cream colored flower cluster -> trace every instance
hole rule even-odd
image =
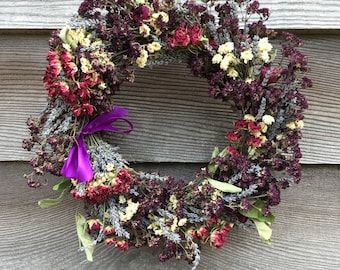
[[[140,56],[136,59],[136,63],[140,68],[144,68],[147,62],[149,56],[149,52],[151,54],[157,51],[161,50],[161,46],[159,42],[153,41],[155,42],[150,43],[145,46],[142,46],[140,52]]]
[[[151,229],[154,231],[155,235],[161,236],[166,234],[167,232],[171,232],[175,233],[178,231],[179,227],[183,227],[187,222],[187,218],[182,218],[178,220],[177,216],[175,216],[171,219],[167,219],[166,217],[158,217],[151,214],[149,214],[148,218],[153,221],[147,228],[147,229]],[[166,225],[164,224],[168,224],[171,223],[171,225]]]
[[[214,64],[219,64],[221,69],[227,72],[228,76],[234,79],[238,78],[239,74],[238,70],[241,63],[248,65],[253,59],[254,61],[257,54],[259,60],[267,64],[270,60],[270,56],[269,53],[273,47],[269,42],[267,37],[259,39],[257,43],[250,44],[249,46],[240,52],[238,57],[235,51],[235,46],[233,42],[227,42],[219,46],[217,50],[217,54],[213,55],[212,62]],[[248,80],[250,81],[253,79],[250,70],[248,70],[249,76]]]
[[[122,205],[126,203],[127,205],[127,206],[124,211],[120,211],[118,212],[120,221],[125,222],[130,220],[137,211],[139,206],[139,202],[134,203],[131,199],[130,199],[126,201],[126,198],[122,195],[120,195],[119,198],[119,203]]]

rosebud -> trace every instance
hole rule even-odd
[[[107,245],[111,245],[116,243],[116,239],[113,237],[108,237],[110,238],[106,238],[104,241],[104,244]]]
[[[106,226],[104,229],[104,234],[106,235],[110,235],[115,233],[115,229],[111,226]]]
[[[128,242],[125,240],[121,240],[117,242],[115,246],[119,249],[123,251],[124,251],[128,250],[129,246],[128,247]]]
[[[87,221],[88,227],[88,228],[90,231],[95,230],[100,230],[100,229],[103,225],[101,221],[98,219],[91,219]]]

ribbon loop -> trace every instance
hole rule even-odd
[[[91,163],[86,149],[86,145],[84,141],[84,136],[92,134],[103,130],[122,133],[130,133],[133,129],[133,123],[129,120],[123,117],[128,113],[128,110],[117,106],[115,106],[113,110],[105,113],[97,117],[84,125],[82,129],[80,134],[78,135],[77,140],[72,146],[66,161],[63,166],[61,170],[61,175],[68,178],[73,178],[77,179],[77,183],[80,183],[88,181],[93,178],[93,173]],[[113,126],[112,123],[117,121],[122,120],[129,124],[129,129],[122,130]]]

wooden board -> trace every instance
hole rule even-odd
[[[214,145],[222,146],[226,143],[224,135],[226,130],[232,126],[232,122],[236,117],[229,107],[219,101],[208,97],[206,82],[191,75],[183,63],[149,69],[138,70],[135,84],[131,85],[126,84],[117,95],[116,104],[130,109],[129,117],[135,124],[135,131],[128,135],[114,135],[113,142],[120,145],[122,153],[128,160],[150,162],[207,162]],[[29,115],[38,115],[45,105],[46,94],[41,81],[46,64],[48,34],[0,34],[0,122],[0,161],[27,160],[32,154],[21,149],[21,142],[27,135],[25,121]],[[314,87],[305,93],[309,101],[310,107],[306,114],[304,137],[301,144],[304,156],[302,162],[308,164],[323,163],[340,164],[340,104],[338,80],[340,55],[338,47],[340,37],[333,35],[304,35],[305,51],[309,57],[312,72],[310,76],[314,83]]]
[[[62,0],[58,1],[52,0],[2,0],[0,8],[0,29],[52,29],[62,27],[77,10],[82,0]],[[271,11],[271,17],[268,26],[279,29],[340,29],[340,2],[337,0],[325,0],[321,1],[317,0],[308,1],[286,0],[260,0],[261,7],[268,7]]]
[[[340,220],[340,166],[303,166],[303,178],[301,183],[283,192],[282,197],[282,202],[274,211],[276,219],[273,225],[273,247],[269,247],[261,241],[255,232],[246,232],[239,229],[232,230],[224,247],[216,252],[207,246],[202,249],[201,263],[197,270],[209,269],[214,270],[225,270],[229,269],[246,270],[253,269],[274,270],[318,270],[322,269],[333,270],[340,270],[340,258],[338,252],[340,248],[340,232],[339,228]],[[0,192],[0,269],[8,270],[21,269],[29,270],[72,269],[104,270],[108,269],[123,270],[136,270],[140,269],[155,270],[191,269],[185,262],[172,260],[164,264],[159,263],[156,256],[158,250],[138,249],[131,248],[128,252],[122,252],[106,246],[98,246],[94,254],[94,263],[87,262],[84,253],[79,251],[75,229],[74,216],[77,208],[82,209],[82,205],[69,198],[57,207],[43,210],[37,206],[37,201],[42,198],[57,196],[49,189],[58,179],[50,178],[50,186],[40,190],[29,189],[26,185],[22,175],[30,170],[25,163],[4,162],[0,164],[0,181],[2,185]],[[177,165],[165,164],[161,165],[154,164],[150,165],[139,165],[138,168],[158,168],[162,173],[188,177],[196,171],[200,164],[189,164]]]

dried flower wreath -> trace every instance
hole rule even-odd
[[[268,8],[260,8],[258,1],[244,0],[185,2],[169,0],[86,0],[80,5],[78,13],[62,30],[53,32],[49,41],[48,64],[42,83],[48,92],[48,105],[39,117],[28,119],[27,123],[31,136],[23,141],[23,147],[28,150],[35,148],[37,154],[31,161],[34,171],[27,176],[29,187],[41,187],[39,176],[48,172],[64,178],[52,189],[62,191],[60,198],[40,200],[40,207],[56,206],[68,192],[78,200],[84,200],[89,218],[76,213],[77,234],[88,260],[92,260],[92,254],[96,243],[102,242],[126,251],[130,246],[138,247],[145,246],[158,247],[160,262],[173,257],[187,260],[195,269],[199,262],[200,256],[199,244],[206,243],[217,249],[225,243],[227,234],[233,226],[251,226],[256,228],[261,238],[270,244],[271,229],[270,224],[275,220],[269,208],[280,203],[280,191],[300,181],[301,175],[299,141],[303,124],[303,110],[307,108],[307,102],[298,89],[311,87],[311,81],[305,77],[298,77],[297,73],[307,73],[307,57],[296,48],[303,46],[301,39],[290,33],[283,33],[280,51],[270,42],[278,33],[266,27],[263,22],[269,18]],[[193,74],[207,79],[210,96],[230,102],[240,115],[240,119],[234,122],[234,129],[226,132],[226,147],[221,151],[216,148],[208,165],[195,175],[194,180],[188,183],[155,173],[138,172],[131,168],[114,147],[103,140],[100,134],[106,131],[127,133],[133,130],[133,123],[126,118],[127,110],[113,104],[113,97],[123,82],[133,82],[134,69],[150,65],[154,66],[186,60]],[[117,120],[126,122],[128,129],[122,130],[112,125]]]

